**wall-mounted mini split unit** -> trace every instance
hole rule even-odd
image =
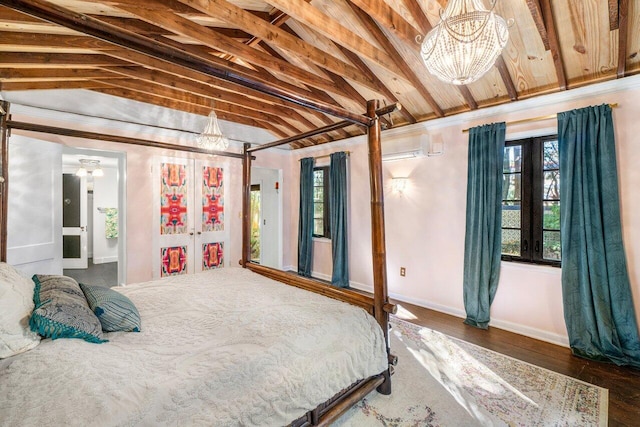
[[[421,158],[427,156],[436,156],[444,154],[444,145],[442,141],[442,136],[438,134],[433,137],[426,133],[420,133],[416,134],[409,134],[385,140],[383,133],[382,146],[382,161],[390,161],[415,158]]]

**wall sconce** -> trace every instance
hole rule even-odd
[[[408,182],[408,178],[406,177],[394,177],[393,179],[392,177],[391,187],[393,192],[397,193],[402,194],[406,188]]]
[[[81,165],[76,172],[76,176],[82,177],[89,175],[95,177],[101,177],[105,175],[100,165],[100,161],[91,159],[80,159],[79,161]]]

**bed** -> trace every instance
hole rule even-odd
[[[361,308],[306,291],[290,287],[242,268],[226,268],[190,275],[178,276],[117,288],[138,307],[142,321],[142,332],[117,332],[104,334],[109,343],[95,344],[76,339],[44,340],[32,350],[0,361],[0,425],[261,425],[287,425],[357,381],[379,374],[388,369],[385,337],[374,318]]]
[[[204,425],[327,425],[374,389],[383,394],[391,394],[391,373],[397,360],[388,346],[388,318],[397,308],[389,302],[387,286],[380,117],[400,107],[399,103],[380,108],[377,100],[368,101],[366,114],[339,114],[331,107],[324,112],[346,119],[309,132],[258,146],[244,145],[243,153],[214,152],[218,155],[243,158],[242,269],[232,268],[171,278],[118,289],[138,305],[143,323],[141,333],[107,333],[108,343],[99,345],[76,340],[44,340],[36,348],[0,361],[0,425],[135,425],[199,424]],[[367,129],[371,198],[371,240],[373,268],[373,298],[348,289],[337,289],[307,278],[253,264],[250,260],[250,198],[251,164],[256,152],[356,124]],[[201,152],[195,148],[161,145],[153,141],[12,121],[0,115],[1,152],[7,153],[8,128],[131,144]],[[6,212],[0,211],[0,261],[6,261]],[[2,191],[2,206],[6,206],[6,191]],[[3,177],[7,176],[7,162],[3,162]],[[303,105],[322,111],[316,104]]]

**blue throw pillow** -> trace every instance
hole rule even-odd
[[[34,275],[32,278],[35,284],[34,295],[35,307],[29,322],[31,330],[46,338],[56,339],[61,338],[79,338],[89,342],[96,343],[107,342],[103,338],[101,325],[98,319],[91,310],[77,282],[70,277],[55,275]]]
[[[139,313],[135,306],[130,299],[118,292],[105,287],[80,284],[90,308],[100,321],[103,332],[115,332],[119,331],[130,332],[139,332],[141,329],[141,322]]]

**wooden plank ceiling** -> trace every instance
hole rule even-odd
[[[427,72],[421,61],[416,36],[425,34],[438,22],[440,10],[447,0],[115,0],[93,1],[69,0],[0,0],[0,87],[2,91],[80,88],[207,116],[213,104],[220,119],[266,129],[279,139],[333,123],[339,119],[318,110],[363,114],[367,99],[380,99],[382,105],[400,102],[404,108],[382,119],[385,127],[396,127],[476,109],[635,74],[640,70],[640,0],[497,0],[496,11],[506,19],[513,19],[509,43],[491,71],[480,80],[467,86],[445,85]],[[322,137],[314,137],[293,144],[294,149],[363,133],[358,127],[349,127]]]

